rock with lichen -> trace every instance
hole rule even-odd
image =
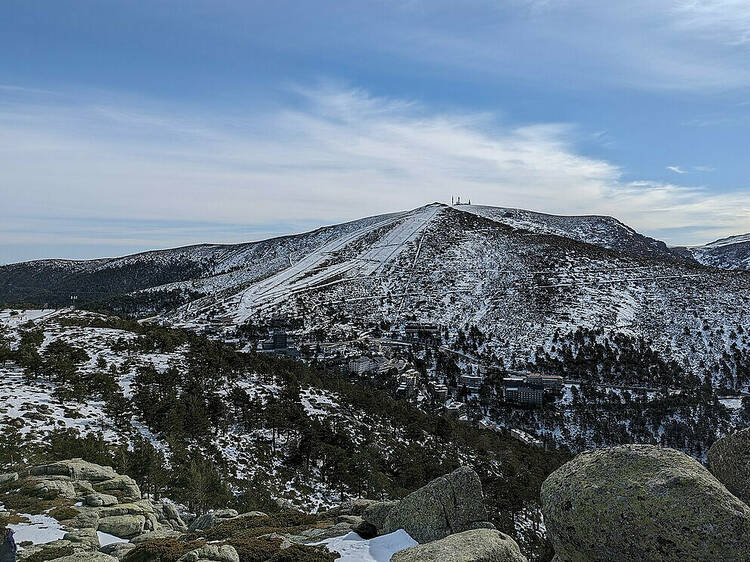
[[[710,448],[708,452],[708,462],[711,473],[726,486],[729,491],[747,504],[750,504],[750,427],[717,440]]]
[[[714,560],[731,561],[750,560],[750,508],[730,493],[713,475],[694,459],[676,450],[646,445],[627,445],[583,452],[551,474],[542,485],[541,498],[545,523],[559,562],[598,561],[618,560],[623,561],[659,560],[663,561]]]
[[[451,534],[482,527],[492,527],[487,521],[487,514],[484,506],[481,483],[477,474],[470,467],[462,467],[449,474],[438,478],[408,495],[396,505],[389,509],[383,523],[382,534],[387,534],[402,528],[419,543],[423,543],[443,538]]]
[[[527,558],[522,554],[518,545],[512,538],[499,531],[490,529],[477,529],[450,535],[442,539],[399,551],[392,556],[391,562],[431,562],[435,561],[446,562],[526,562]]]

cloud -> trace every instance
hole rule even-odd
[[[667,166],[666,169],[678,174],[687,174],[688,172],[678,166]]]
[[[700,33],[707,37],[736,46],[742,46],[750,43],[750,11],[746,0],[677,0],[675,4],[674,11],[678,19],[678,25],[687,31],[695,33]]]
[[[87,240],[109,245],[118,239],[150,246],[256,239],[265,233],[278,234],[280,224],[290,232],[369,215],[414,207],[458,193],[482,204],[528,208],[558,214],[611,214],[647,233],[681,232],[672,243],[692,243],[749,229],[750,197],[746,194],[713,194],[702,188],[644,181],[626,182],[617,165],[581,154],[575,147],[581,133],[569,124],[548,123],[508,126],[490,114],[435,112],[414,101],[380,98],[358,89],[328,86],[295,89],[296,101],[245,115],[202,114],[191,107],[161,107],[149,102],[108,104],[105,100],[55,95],[44,103],[15,100],[0,104],[0,160],[3,203],[0,218],[18,226],[4,235],[5,243],[52,244],[63,234],[74,245],[78,236],[68,221],[97,221]],[[49,224],[68,220],[63,232],[38,227],[41,222]],[[161,239],[157,224],[167,220]]]
[[[452,10],[443,2],[428,3],[418,2],[420,18],[393,18],[385,29],[364,30],[361,35],[376,40],[380,50],[397,53],[402,59],[416,60],[473,77],[480,75],[484,81],[507,80],[510,75],[529,81],[556,80],[570,88],[614,86],[649,91],[681,91],[713,93],[750,87],[750,71],[746,65],[750,33],[750,11],[745,0],[632,0],[628,2],[602,2],[598,0],[569,0],[554,2],[527,2],[522,0],[494,3],[478,0],[466,0],[459,11]],[[544,72],[538,72],[542,60]]]

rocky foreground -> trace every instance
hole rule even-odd
[[[17,523],[34,513],[59,520],[65,535],[44,544],[23,544],[19,558],[28,562],[57,561],[193,562],[332,561],[340,556],[325,547],[326,541],[354,533],[365,539],[408,533],[412,547],[392,552],[392,562],[520,562],[526,559],[512,538],[496,530],[488,520],[478,475],[465,466],[424,486],[399,501],[354,500],[315,515],[288,510],[270,514],[256,511],[240,514],[230,508],[195,516],[170,503],[144,498],[134,480],[105,467],[74,459],[30,468],[27,472],[0,475],[0,525]],[[675,450],[645,445],[629,445],[585,452],[555,471],[543,484],[541,495],[546,528],[554,547],[556,562],[605,561],[750,560],[750,512],[747,483],[750,479],[750,429],[717,441],[708,453],[710,471],[693,459]]]
[[[37,513],[58,521],[65,532],[61,538],[40,544],[22,544],[18,559],[30,562],[57,561],[195,562],[328,561],[337,559],[340,555],[316,544],[354,532],[367,539],[394,533],[408,533],[414,546],[393,554],[393,561],[434,560],[438,551],[444,560],[500,560],[525,561],[516,543],[488,522],[479,478],[473,470],[464,467],[435,480],[399,501],[382,502],[364,499],[353,500],[333,509],[314,515],[288,510],[270,514],[257,511],[240,514],[230,508],[195,516],[166,501],[156,501],[143,497],[137,485],[130,477],[118,474],[113,469],[75,459],[30,468],[27,472],[0,475],[0,501],[4,506],[0,516],[0,525],[18,523]]]

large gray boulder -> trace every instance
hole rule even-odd
[[[455,533],[482,527],[492,527],[486,521],[487,515],[483,502],[481,483],[478,476],[471,468],[462,467],[448,475],[437,478],[423,487],[410,494],[389,510],[383,523],[382,533],[387,534],[402,528],[419,543],[424,543],[439,539]]]
[[[240,562],[239,556],[234,547],[227,545],[205,545],[180,557],[177,562]]]
[[[391,562],[527,562],[526,557],[522,555],[518,544],[510,537],[496,530],[486,529],[477,529],[454,534],[442,539],[403,550],[396,553],[391,557]]]
[[[77,492],[72,481],[65,479],[52,477],[48,478],[42,477],[32,477],[27,488],[29,494],[35,497],[45,499],[53,499],[58,497],[69,499],[75,499],[77,496]]]
[[[97,533],[94,529],[88,528],[83,529],[76,529],[69,531],[64,534],[63,539],[71,542],[73,548],[92,551],[100,549],[100,541]]]
[[[145,525],[146,519],[145,515],[114,515],[99,519],[97,530],[121,538],[132,538],[143,533]]]
[[[191,532],[193,531],[206,530],[214,527],[223,521],[238,517],[238,512],[233,509],[224,509],[208,512],[198,517],[192,522],[188,528]]]
[[[86,552],[84,553],[77,553],[59,558],[55,558],[53,562],[119,562],[117,558],[114,557],[101,552]]]
[[[731,561],[750,560],[750,508],[734,496],[698,462],[679,451],[646,445],[627,445],[582,453],[552,473],[542,485],[541,498],[545,523],[559,562],[590,561],[631,561],[656,560],[663,561],[714,560]]]
[[[10,482],[14,482],[18,480],[19,476],[17,472],[12,472],[10,473],[4,473],[0,474],[0,485]]]
[[[365,509],[362,515],[364,521],[374,526],[379,531],[384,527],[387,516],[399,503],[398,501],[385,501],[372,504]]]
[[[127,555],[131,551],[136,548],[136,544],[128,542],[123,542],[121,543],[114,543],[104,546],[100,548],[100,552],[107,554],[119,560],[123,560]]]
[[[94,492],[85,496],[83,501],[84,505],[91,507],[107,507],[115,505],[119,502],[116,497],[111,495]]]
[[[40,476],[65,476],[75,481],[80,480],[85,480],[91,482],[98,482],[111,479],[117,476],[116,472],[110,467],[99,465],[85,461],[79,458],[75,458],[44,465],[36,466],[30,469],[31,475]]]
[[[749,428],[717,440],[708,451],[708,460],[709,468],[713,475],[726,486],[729,491],[747,504],[750,504],[750,428]]]
[[[397,501],[387,501],[383,502],[374,502],[367,506],[362,515],[362,521],[353,527],[353,530],[359,534],[362,538],[369,539],[377,536],[383,527],[387,516],[390,512],[399,502]]]
[[[136,501],[141,499],[141,492],[137,484],[133,479],[126,475],[116,475],[111,478],[106,480],[96,482],[93,487],[96,491],[117,496],[123,500],[132,501]]]

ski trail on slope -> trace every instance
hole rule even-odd
[[[250,316],[251,312],[261,306],[269,305],[299,293],[355,278],[376,276],[406,248],[442,210],[442,207],[431,206],[401,214],[385,225],[394,225],[378,242],[354,258],[338,263],[328,265],[324,264],[332,255],[377,229],[383,227],[383,223],[366,227],[332,241],[310,253],[298,262],[278,273],[252,286],[241,295],[237,308],[237,319],[241,321]]]

